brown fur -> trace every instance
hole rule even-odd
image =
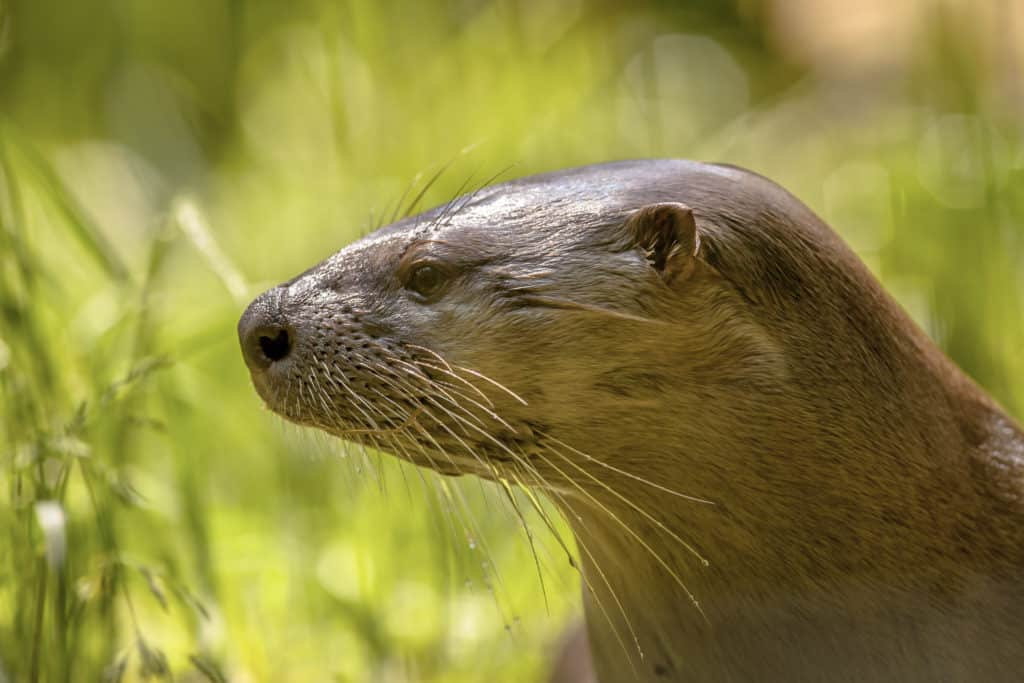
[[[256,386],[270,406],[291,419],[379,447],[449,473],[469,472],[545,488],[565,513],[579,542],[590,645],[600,681],[723,680],[1014,680],[1024,668],[1024,441],[1020,428],[949,361],[886,293],[847,246],[805,206],[770,181],[740,169],[675,161],[645,161],[594,166],[501,184],[383,229],[253,303],[238,328]],[[406,273],[423,262],[445,269],[445,289],[425,297],[410,291]],[[286,357],[267,359],[259,344],[284,329],[292,345]]]

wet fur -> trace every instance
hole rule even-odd
[[[599,680],[1014,680],[1024,666],[1024,437],[1016,424],[945,357],[886,293],[842,241],[801,203],[767,179],[737,168],[678,161],[640,161],[598,165],[504,183],[382,229],[254,303],[312,339],[349,337],[357,330],[371,347],[363,353],[328,351],[336,363],[349,363],[354,383],[392,350],[434,377],[420,348],[502,384],[507,393],[467,373],[501,423],[476,407],[466,408],[514,457],[461,423],[450,424],[487,463],[456,455],[444,468],[545,488],[565,513],[579,542],[590,643]],[[291,367],[253,378],[270,406],[292,419],[358,440],[366,420],[343,409],[348,397],[312,364],[319,350],[298,350]],[[667,201],[692,208],[698,241],[669,255],[678,276],[664,278],[664,262],[652,265],[650,241],[638,240],[629,219],[645,207]],[[413,301],[403,287],[401,269],[423,257],[452,265],[448,289],[435,301]],[[406,457],[434,446],[409,435],[388,449]],[[326,403],[297,398],[302,381],[328,386]],[[443,452],[464,448],[434,425]],[[678,492],[709,499],[713,505],[682,499]],[[426,464],[444,463],[447,454],[436,451]],[[390,437],[379,434],[370,444],[388,446]],[[406,414],[428,423],[409,403]]]

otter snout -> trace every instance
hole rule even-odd
[[[297,341],[295,329],[288,321],[283,311],[283,302],[287,290],[280,286],[263,293],[252,302],[243,314],[238,324],[238,335],[244,359],[250,371],[254,374],[264,372],[274,364],[285,360],[292,352]]]

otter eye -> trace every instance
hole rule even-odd
[[[425,264],[417,267],[412,271],[406,285],[407,288],[424,297],[428,297],[437,293],[445,283],[445,276],[441,269],[433,265]]]

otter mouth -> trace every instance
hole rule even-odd
[[[248,354],[263,355],[248,362],[254,386],[268,408],[289,421],[304,426],[317,428],[354,444],[392,454],[414,464],[451,476],[473,474],[491,479],[501,478],[508,469],[527,470],[535,431],[530,425],[501,418],[486,390],[502,386],[474,371],[454,366],[429,349],[364,338],[357,341],[336,335],[337,324],[321,323],[318,333],[302,338],[293,330],[275,332],[274,327],[257,328],[262,336],[249,343]]]
[[[528,470],[533,457],[531,453],[534,442],[533,430],[525,424],[514,429],[507,421],[498,422],[486,414],[461,407],[463,412],[458,414],[454,403],[447,404],[435,396],[422,396],[415,399],[404,397],[409,409],[378,415],[372,427],[352,413],[343,419],[335,412],[325,420],[322,413],[315,416],[308,424],[352,443],[390,453],[411,463],[451,476],[472,474],[489,479],[502,478],[510,470]]]
[[[351,443],[394,455],[413,464],[450,476],[472,474],[489,479],[502,478],[508,470],[525,470],[529,468],[533,438],[531,429],[524,424],[514,431],[508,423],[501,424],[480,413],[466,410],[461,414],[455,412],[455,404],[447,405],[436,397],[423,396],[413,399],[395,396],[392,401],[404,400],[407,407],[401,410],[382,401],[375,402],[362,395],[366,401],[363,411],[353,411],[350,405],[342,405],[337,409],[329,408],[329,403],[305,404],[298,402],[290,414],[272,406],[271,409],[292,421],[319,429]],[[370,415],[370,408],[380,411]]]

